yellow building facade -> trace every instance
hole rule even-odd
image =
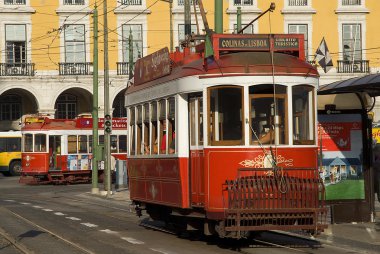
[[[180,41],[184,39],[184,0],[107,0],[108,48],[104,48],[105,21],[104,0],[0,0],[0,130],[16,130],[20,128],[23,117],[32,114],[46,115],[53,118],[73,118],[81,114],[91,113],[92,109],[93,87],[94,9],[98,9],[99,66],[99,113],[101,117],[104,113],[104,88],[103,75],[104,51],[108,51],[110,104],[114,116],[126,116],[124,105],[124,93],[128,84],[130,53],[133,57],[133,61],[164,47],[178,46]],[[215,2],[223,4],[223,33],[236,32],[237,20],[237,11],[240,7],[243,27],[269,8],[272,1],[276,4],[275,10],[265,15],[245,29],[244,33],[302,33],[305,37],[305,52],[311,62],[321,41],[324,37],[333,61],[333,68],[326,73],[320,67],[321,85],[349,78],[378,72],[380,68],[380,38],[377,34],[378,16],[380,12],[380,1],[375,0],[204,0],[203,3],[210,28],[215,28]],[[197,2],[191,1],[191,28],[194,33],[204,33],[204,27]]]

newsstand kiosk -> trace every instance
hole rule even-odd
[[[370,113],[375,103],[375,97],[380,95],[380,73],[337,82],[320,87],[318,91],[318,126],[319,162],[319,169],[320,175],[326,187],[326,200],[331,212],[331,223],[352,222],[373,222],[375,214],[374,203],[374,196],[375,174],[373,166],[372,149],[372,118]]]

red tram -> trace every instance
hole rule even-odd
[[[86,117],[80,117],[76,119],[50,119],[46,117],[31,117],[26,119],[21,131],[22,133],[22,170],[20,179],[20,183],[36,184],[41,183],[71,183],[88,182],[91,180],[92,136],[92,118]],[[127,144],[127,138],[126,134],[127,118],[113,118],[113,128],[111,138],[111,153],[115,159],[126,160]],[[99,119],[99,134],[103,133],[104,119]],[[99,135],[99,145],[101,146],[104,141],[104,135]],[[99,179],[103,178],[103,170],[99,167]]]
[[[204,44],[199,44],[193,52],[189,48],[171,53],[165,48],[138,60],[135,65],[134,82],[126,91],[126,105],[128,109],[128,167],[130,194],[139,215],[144,208],[153,219],[180,222],[188,228],[204,229],[205,234],[217,234],[221,237],[241,238],[253,231],[266,230],[305,230],[315,233],[326,228],[326,210],[324,206],[325,189],[318,174],[316,90],[318,86],[319,75],[316,69],[305,61],[303,35],[240,35],[212,34],[213,57],[205,58]]]

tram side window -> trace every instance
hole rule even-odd
[[[34,151],[37,152],[46,152],[46,135],[44,134],[36,134],[35,137],[35,147]]]
[[[111,135],[110,138],[110,143],[111,147],[110,149],[111,153],[116,153],[118,152],[117,147],[117,135]]]
[[[299,85],[292,88],[293,116],[293,143],[297,145],[311,145],[315,143],[315,137],[314,139],[315,130],[314,128],[315,124],[314,101],[314,88],[311,86],[303,85]]]
[[[87,139],[87,135],[80,135],[78,136],[79,148],[79,153],[88,153],[87,142],[88,144]]]
[[[126,153],[127,151],[127,135],[120,135],[118,136],[119,142],[118,141],[119,146],[119,153]]]
[[[160,131],[158,145],[159,143],[159,153],[162,154],[166,154],[166,147],[167,139],[166,141],[167,136],[166,135],[167,131],[166,114],[166,100],[160,100],[159,103],[159,123]]]
[[[243,132],[244,127],[243,122],[243,87],[225,86],[221,87],[212,87],[208,89],[209,108],[208,113],[209,111],[209,143],[214,146],[217,145],[242,145],[244,141]]]
[[[150,150],[151,150],[149,145],[150,143],[149,138],[150,140],[150,111],[149,104],[145,104],[144,107],[144,117],[143,126],[144,134],[143,141],[142,145],[144,150],[143,149],[143,154],[150,154]]]
[[[151,152],[153,154],[157,154],[158,152],[158,143],[157,136],[158,138],[157,132],[158,134],[157,119],[158,121],[157,114],[157,102],[152,102],[151,105],[151,124],[152,122],[151,129],[152,127],[151,133],[150,144],[150,148],[153,148]]]
[[[140,155],[144,153],[143,141],[142,124],[142,106],[138,106],[137,109],[137,120],[136,118],[137,128],[136,132],[137,138],[137,154]]]
[[[288,137],[287,104],[287,91],[286,87],[281,85],[264,84],[262,85],[257,85],[249,87],[250,111],[250,120],[251,132],[250,136],[251,144],[257,145],[264,144],[288,144]]]
[[[131,107],[129,111],[129,115],[130,133],[130,153],[131,155],[135,155],[135,136],[135,108],[133,107]]]
[[[76,154],[77,152],[77,136],[75,135],[69,135],[68,138],[68,154]]]
[[[89,153],[92,153],[92,148],[93,140],[93,136],[91,135],[89,135]]]
[[[174,154],[176,151],[176,145],[175,122],[175,99],[176,98],[172,97],[168,99],[168,125],[167,132],[168,138],[167,136],[169,146],[168,149],[168,153],[170,154]]]
[[[33,152],[33,135],[31,134],[25,134],[23,135],[24,141],[24,151],[27,152]]]
[[[189,104],[190,110],[190,138],[191,146],[202,146],[203,144],[203,105],[202,98],[197,96],[202,96],[201,94],[197,94],[196,97],[194,97],[190,98],[190,106]]]

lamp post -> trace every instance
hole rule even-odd
[[[103,4],[104,32],[104,115],[110,115],[109,94],[109,77],[108,54],[108,32],[107,9],[107,0],[104,0]],[[110,141],[110,133],[105,131],[104,136],[104,143],[105,159],[104,163],[105,179],[105,189],[107,192],[107,197],[109,197],[111,193],[110,194],[111,188],[111,164]]]
[[[173,52],[174,48],[173,43],[173,21],[172,12],[173,4],[173,0],[161,0],[161,1],[169,3],[170,20],[170,52]]]

